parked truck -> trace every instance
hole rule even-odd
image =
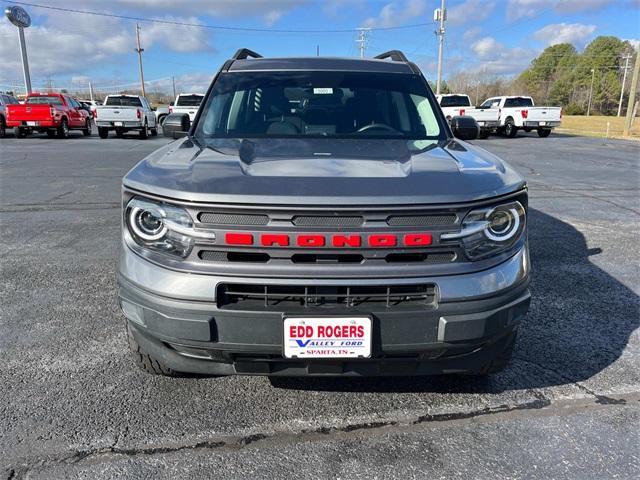
[[[4,138],[6,135],[6,109],[8,105],[15,105],[19,104],[19,100],[12,95],[8,93],[0,93],[0,138]]]
[[[535,106],[532,97],[526,96],[499,96],[487,99],[483,102],[482,107],[491,108],[498,108],[500,112],[500,124],[498,128],[499,132],[504,134],[508,137],[515,137],[520,129],[529,132],[535,129],[540,137],[548,137],[552,129],[561,125],[562,111],[561,107]]]
[[[218,72],[192,124],[186,114],[169,114],[162,127],[165,137],[183,136],[147,156],[123,178],[118,296],[134,361],[149,374],[178,375],[182,372],[206,374],[385,376],[464,373],[484,375],[504,368],[513,352],[517,329],[529,307],[529,262],[527,236],[527,184],[507,162],[464,140],[477,138],[479,128],[473,118],[458,115],[447,122],[428,83],[416,65],[396,50],[368,59],[310,57],[265,59],[251,50],[241,49]]]
[[[173,104],[169,108],[169,113],[186,113],[189,115],[190,121],[193,121],[203,99],[205,94],[195,93],[180,93],[176,98]]]
[[[438,103],[448,121],[455,116],[462,116],[466,115],[475,119],[480,129],[479,138],[487,138],[489,134],[495,132],[499,125],[500,117],[499,109],[492,107],[473,107],[469,96],[464,94],[445,94],[437,96]]]
[[[149,133],[155,137],[158,133],[158,125],[155,114],[145,97],[134,95],[108,95],[105,99],[103,105],[95,108],[95,120],[100,138],[106,139],[110,131],[115,131],[117,137],[122,137],[126,132],[133,131],[138,131],[141,139],[146,139]]]
[[[74,99],[66,94],[56,93],[30,93],[26,98],[23,104],[11,104],[6,107],[6,127],[13,128],[16,138],[22,138],[33,132],[45,132],[50,137],[66,138],[71,130],[81,130],[86,137],[91,134],[92,125],[89,113]]]

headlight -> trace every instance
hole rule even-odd
[[[461,232],[444,234],[440,238],[446,240],[460,239],[468,259],[475,260],[498,254],[509,249],[521,238],[526,226],[526,215],[524,207],[517,201],[493,207],[478,209],[470,212],[464,217]]]
[[[139,245],[146,248],[186,258],[193,248],[196,239],[211,241],[215,240],[215,235],[211,232],[201,231],[194,229],[191,217],[184,209],[168,204],[135,197],[127,205],[125,211],[125,223],[130,234],[134,241]]]

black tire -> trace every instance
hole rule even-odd
[[[129,348],[135,364],[142,370],[150,374],[174,377],[180,375],[175,371],[166,366],[146,352],[136,341],[131,331],[131,328],[127,322],[126,328]]]
[[[67,122],[66,118],[62,118],[61,124],[57,129],[57,134],[58,138],[68,138],[69,134],[68,122]]]
[[[14,127],[13,131],[16,138],[24,138],[28,135],[27,134],[26,130],[20,127]]]
[[[151,135],[154,137],[158,136],[158,131],[157,126],[156,128],[152,128],[151,131]]]
[[[0,138],[5,138],[6,136],[6,126],[4,117],[0,116]]]
[[[107,128],[103,127],[98,127],[98,134],[101,139],[105,139],[108,138],[109,132],[109,131]]]
[[[518,129],[517,128],[512,118],[507,118],[504,129],[505,129],[505,135],[509,138],[514,138],[517,134]]]
[[[139,135],[140,139],[147,139],[149,135],[149,132],[147,124],[145,123],[142,129],[140,130]]]
[[[54,138],[56,135],[56,131],[54,130],[47,130],[46,133],[48,138]]]
[[[515,330],[510,333],[506,340],[503,350],[493,359],[487,364],[482,367],[481,370],[472,375],[479,376],[483,376],[498,373],[505,369],[508,365],[512,357],[517,337],[517,331]]]
[[[545,138],[549,136],[551,132],[551,129],[549,129],[539,128],[537,131],[539,137]]]
[[[166,115],[162,115],[158,117],[158,123],[161,127],[162,126],[166,117]]]
[[[489,136],[490,132],[487,130],[485,130],[481,129],[478,136],[478,139],[487,139]]]
[[[122,138],[123,137],[125,132],[124,131],[122,128],[116,128],[115,131],[116,135],[118,138]]]
[[[87,119],[86,121],[85,128],[82,129],[82,132],[84,136],[90,136],[92,132],[92,128],[91,119]]]

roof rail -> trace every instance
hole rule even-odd
[[[237,50],[235,54],[233,55],[232,60],[237,60],[246,59],[250,57],[253,58],[262,58],[262,55],[259,54],[249,49],[245,48],[240,48],[242,49]]]
[[[405,63],[409,63],[409,61],[402,51],[398,50],[391,50],[380,54],[374,57],[376,59],[385,59],[389,58],[393,61],[396,61]]]

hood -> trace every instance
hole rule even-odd
[[[489,152],[465,142],[453,140],[438,144],[428,141],[364,139],[217,139],[203,149],[185,137],[157,150],[139,163],[124,178],[124,185],[133,189],[166,197],[196,202],[282,205],[370,205],[375,204],[398,205],[459,203],[484,199],[507,194],[525,187],[524,179],[507,164]]]

